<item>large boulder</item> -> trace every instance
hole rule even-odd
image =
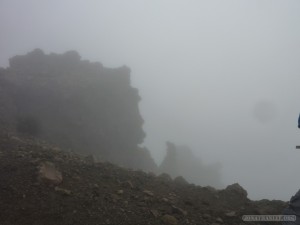
[[[242,198],[247,198],[247,194],[248,195],[246,190],[237,183],[233,183],[235,184],[228,185],[225,190],[225,192],[231,193],[239,196]]]

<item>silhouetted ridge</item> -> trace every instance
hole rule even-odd
[[[222,166],[220,163],[206,164],[199,158],[195,156],[192,150],[188,146],[184,146],[176,145],[171,142],[167,142],[167,153],[163,161],[159,167],[159,171],[170,174],[172,178],[178,177],[179,176],[183,176],[188,182],[193,183],[204,186],[208,185],[217,188],[222,188],[223,186],[221,179],[221,170]]]
[[[100,160],[108,160],[123,166],[148,170],[155,170],[156,166],[147,149],[137,147],[143,142],[145,134],[142,128],[143,122],[138,106],[140,99],[137,89],[132,87],[130,83],[130,69],[125,66],[117,68],[105,68],[101,63],[82,60],[79,54],[75,51],[69,51],[63,54],[45,54],[41,49],[36,49],[26,55],[13,56],[9,61],[10,65],[7,69],[0,71],[0,90],[3,94],[0,101],[4,109],[1,113],[1,118],[7,118],[2,121],[2,127],[11,127],[25,135],[32,135],[46,140],[67,149],[71,149],[80,153],[93,155]]]

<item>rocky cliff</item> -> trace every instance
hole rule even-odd
[[[27,54],[15,56],[9,60],[10,67],[0,70],[0,125],[2,129],[14,130],[20,134],[37,137],[59,146],[82,154],[93,155],[96,159],[109,161],[123,166],[148,170],[154,170],[156,166],[147,149],[138,147],[143,141],[145,134],[142,128],[143,122],[138,106],[140,99],[137,89],[132,87],[130,83],[130,69],[125,66],[113,69],[104,67],[101,63],[82,60],[77,51],[69,51],[63,54],[46,54],[39,48]]]
[[[130,85],[130,69],[126,66],[114,69],[105,68],[99,63],[93,63],[82,60],[77,52],[71,51],[61,54],[47,54],[38,49],[25,55],[10,58],[10,65],[7,69],[0,68],[0,217],[0,224],[59,224],[63,225],[74,224],[90,225],[97,224],[150,224],[175,225],[180,224],[193,225],[204,224],[219,225],[246,224],[242,219],[245,214],[280,214],[287,203],[280,201],[271,201],[267,200],[253,201],[247,198],[247,191],[236,183],[228,186],[223,190],[189,184],[182,176],[174,177],[183,173],[182,167],[187,164],[190,171],[201,170],[214,174],[218,179],[219,169],[215,167],[196,166],[200,161],[192,161],[193,156],[189,149],[169,143],[167,157],[159,169],[171,174],[173,178],[164,173],[158,176],[154,174],[128,168],[152,171],[157,169],[148,150],[139,146],[145,136],[142,126],[143,122],[138,108],[139,96],[137,90]],[[185,157],[180,156],[179,150],[184,153]],[[262,224],[248,221],[247,224]],[[121,165],[120,167],[106,161]]]

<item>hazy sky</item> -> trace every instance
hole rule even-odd
[[[165,153],[165,140],[190,146],[203,161],[223,163],[223,182],[227,185],[238,181],[248,192],[251,199],[267,198],[288,200],[300,187],[299,173],[300,169],[300,151],[295,149],[296,144],[300,144],[300,132],[297,128],[297,119],[300,109],[300,0],[168,0],[39,0],[0,0],[0,66],[7,67],[9,58],[17,54],[24,54],[38,47],[48,53],[53,52],[60,53],[73,49],[78,51],[84,59],[101,62],[108,67],[117,67],[126,64],[132,69],[132,84],[139,89],[142,98],[140,109],[145,121],[144,129],[147,133],[145,144],[159,164]]]

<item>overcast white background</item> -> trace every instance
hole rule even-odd
[[[8,66],[8,58],[18,54],[24,54],[38,47],[48,53],[52,52],[61,53],[68,50],[77,50],[84,59],[102,62],[105,67],[117,67],[125,64],[131,68],[132,85],[138,88],[141,96],[140,109],[145,122],[144,127],[147,134],[144,145],[149,148],[154,159],[159,164],[165,154],[165,141],[189,145],[204,162],[221,162],[223,166],[223,181],[225,185],[237,182],[247,190],[251,199],[267,198],[288,200],[300,187],[299,173],[300,169],[300,151],[295,149],[296,144],[300,144],[300,131],[297,127],[297,119],[300,109],[300,1],[294,0],[153,0],[26,0],[0,0],[0,66],[4,67]]]

